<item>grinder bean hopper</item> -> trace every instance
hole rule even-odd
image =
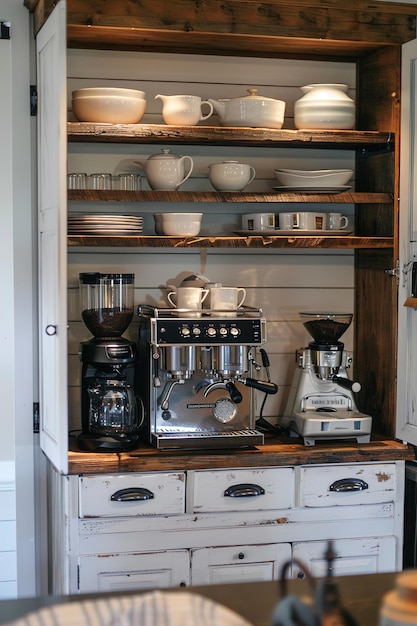
[[[347,370],[351,365],[353,359],[344,351],[344,344],[338,340],[351,324],[353,315],[349,313],[339,313],[303,312],[299,314],[305,327],[313,338],[307,347],[297,351],[296,356],[298,367],[294,376],[284,415],[281,419],[281,424],[290,430],[293,435],[302,435],[305,445],[313,446],[317,440],[334,439],[355,439],[359,443],[369,443],[372,423],[372,417],[357,411],[354,394],[362,389],[360,383],[353,381],[348,377]]]

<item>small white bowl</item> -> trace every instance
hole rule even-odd
[[[275,170],[274,172],[277,179],[281,185],[294,187],[298,186],[303,187],[307,186],[332,187],[344,186],[351,178],[353,174],[353,170],[345,169],[339,170],[324,170],[322,174],[318,170],[312,172],[306,171],[299,173],[295,173],[288,170]]]
[[[171,236],[195,236],[199,234],[201,227],[201,222],[203,213],[162,213],[162,222],[161,226],[164,235]]]
[[[86,90],[79,90],[73,93],[72,106],[74,115],[81,122],[121,124],[136,124],[141,120],[145,112],[146,106],[146,100],[138,96],[144,92],[137,92],[133,95],[123,94],[118,95],[110,93],[97,94],[91,95],[83,93]],[[123,92],[135,91],[133,90],[120,90]]]

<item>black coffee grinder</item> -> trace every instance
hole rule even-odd
[[[80,344],[80,359],[82,363],[81,400],[82,431],[77,438],[80,449],[92,451],[114,452],[130,450],[138,446],[138,433],[136,400],[134,387],[137,352],[136,344],[121,336],[129,326],[133,316],[133,300],[134,274],[116,274],[83,273],[79,274],[82,319],[94,338]]]

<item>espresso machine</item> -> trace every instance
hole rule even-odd
[[[369,443],[372,421],[372,417],[357,411],[354,394],[361,390],[361,384],[348,378],[347,370],[351,366],[352,358],[345,352],[343,343],[338,340],[348,328],[352,320],[353,314],[304,312],[300,315],[307,330],[313,339],[306,348],[297,351],[296,356],[298,367],[295,372],[284,414],[280,421],[282,426],[288,429],[292,434],[302,436],[306,446],[313,446],[318,441],[334,439],[354,439],[359,443]]]
[[[81,390],[81,412],[82,430],[77,439],[79,447],[84,450],[110,452],[130,450],[138,446],[138,437],[136,395],[134,390],[137,355],[137,344],[122,337],[133,317],[133,296],[134,274],[115,274],[83,273],[79,275],[82,318],[89,331],[95,336],[91,339],[80,344],[79,356],[82,363]]]
[[[267,394],[277,393],[277,386],[269,381],[260,381],[251,377],[252,371],[261,367],[255,363],[255,349],[266,341],[266,322],[260,309],[243,307],[230,316],[231,312],[212,311],[208,309],[198,313],[190,311],[190,317],[184,317],[184,310],[157,308],[144,305],[138,307],[139,322],[137,388],[141,401],[143,415],[141,433],[147,442],[159,449],[235,448],[264,443],[264,435],[255,428],[254,390],[260,390]]]

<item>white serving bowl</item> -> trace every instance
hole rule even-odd
[[[169,236],[195,236],[199,234],[201,228],[201,224],[203,213],[162,213],[162,225],[161,223],[163,234]]]
[[[303,187],[307,186],[332,187],[344,186],[351,178],[353,174],[353,170],[347,169],[341,169],[339,170],[319,170],[311,171],[289,170],[274,170],[275,175],[280,184],[284,186],[290,186],[294,187],[298,186]]]
[[[153,214],[154,222],[155,233],[159,235],[163,235],[163,233],[164,235],[162,223],[163,225],[163,220],[162,213],[155,213],[157,214]]]
[[[110,96],[127,97],[134,97],[142,99],[146,98],[145,97],[145,92],[139,90],[127,88],[103,87],[94,87],[90,88],[83,88],[76,90],[71,93],[73,98],[97,96],[106,97]]]
[[[139,122],[142,118],[145,112],[146,106],[146,100],[142,91],[126,89],[104,88],[88,88],[79,90],[73,92],[72,105],[73,113],[79,121],[97,123],[113,123],[134,124]]]

